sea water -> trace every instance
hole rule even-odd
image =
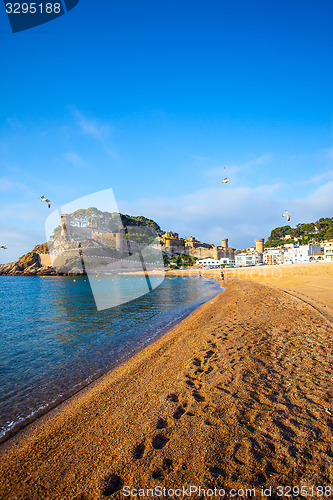
[[[201,304],[218,294],[222,289],[213,279],[193,277],[166,277],[157,289],[141,297],[113,308],[98,312],[86,277],[12,277],[0,276],[0,440],[6,439],[20,428],[58,404],[122,361],[129,357],[172,327]],[[114,276],[116,290],[136,289],[141,276]]]

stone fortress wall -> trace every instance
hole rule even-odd
[[[216,246],[198,241],[193,236],[183,239],[179,237],[178,233],[168,232],[161,236],[162,251],[170,256],[181,253],[200,259],[207,258],[212,258],[216,259],[227,258],[234,259],[237,252],[235,249],[228,247],[228,239],[221,239],[221,246]]]
[[[176,254],[185,254],[200,259],[207,258],[211,258],[219,260],[223,258],[235,259],[235,256],[242,251],[229,247],[227,238],[222,238],[220,246],[201,242],[192,236],[185,238],[180,238],[178,233],[169,231],[160,236],[160,243],[162,247],[162,252],[170,257]],[[87,224],[85,228],[75,227],[71,226],[71,216],[67,214],[61,214],[61,238],[68,238],[71,234],[75,233],[76,237],[88,237],[121,253],[129,251],[128,241],[124,230],[113,232],[105,232],[101,231],[94,225]],[[256,244],[256,251],[260,253],[264,253],[264,239],[259,238],[255,240]],[[140,249],[140,245],[131,240],[130,250],[134,253]],[[40,254],[41,261],[49,264],[50,260],[46,254]]]

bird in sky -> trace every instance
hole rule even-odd
[[[7,249],[6,245],[2,245],[0,248],[3,249]]]
[[[229,180],[226,176],[221,183],[226,183],[230,182],[230,178]],[[226,167],[224,167],[224,172],[226,172]]]
[[[41,196],[41,202],[45,201],[48,205],[48,209],[49,208],[51,207],[51,203],[49,199],[48,200],[45,196]]]
[[[290,222],[291,214],[287,211],[289,210],[285,210],[285,211],[282,215],[282,217],[286,217],[288,222],[289,220]]]

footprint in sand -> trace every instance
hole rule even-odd
[[[167,398],[169,400],[173,402],[179,402],[179,399],[177,395],[172,393],[168,395]]]
[[[161,449],[166,445],[169,440],[166,436],[160,433],[161,434],[157,434],[152,440],[152,445],[154,449]]]
[[[203,396],[196,390],[195,389],[192,393],[192,395],[197,402],[204,402],[205,400],[204,396]]]
[[[209,468],[209,472],[211,473],[214,478],[222,477],[226,477],[226,473],[224,469],[221,469],[221,468],[217,466],[214,466]]]
[[[185,402],[184,402],[178,406],[172,415],[174,419],[179,420],[186,412],[187,403]],[[157,429],[160,429],[167,428],[167,421],[159,417],[157,427]],[[179,402],[179,398],[176,394],[171,394],[167,396],[167,399],[171,400],[173,402]],[[187,382],[191,382],[190,380]]]
[[[273,422],[278,429],[279,429],[281,437],[286,440],[288,441],[296,436],[295,432],[288,426],[283,423],[275,418],[274,420],[273,418]]]
[[[113,495],[113,494],[121,489],[124,483],[121,477],[116,474],[113,473],[106,477],[105,477],[103,481],[101,491],[102,489],[102,494],[107,497]]]
[[[232,455],[234,460],[236,464],[241,465],[245,465],[243,464],[247,461],[246,459],[247,455],[246,448],[239,443],[236,443],[234,447],[233,453]]]
[[[173,463],[171,459],[165,458],[163,460],[162,466],[163,470],[170,471],[173,467]]]
[[[267,480],[265,475],[261,472],[257,472],[254,477],[254,484],[255,486],[259,486],[265,484]]]
[[[170,473],[173,468],[173,463],[171,459],[165,458],[164,457],[161,468],[156,468],[152,473],[152,478],[161,480],[164,479],[164,475],[166,474],[166,475]]]
[[[204,370],[200,368],[198,368],[194,373],[195,375],[199,375],[205,372],[204,371]]]
[[[179,405],[173,415],[173,418],[178,420],[179,419],[184,415],[185,411],[184,407],[181,404],[180,407]]]
[[[167,428],[167,421],[160,417],[159,417],[157,422],[156,429],[160,429]]]
[[[216,354],[216,351],[212,350],[207,350],[209,351],[206,351],[204,358],[206,360],[210,358],[215,354]]]
[[[218,390],[230,395],[231,394],[230,391],[227,390],[219,386],[215,386],[216,390],[217,388]]]
[[[186,380],[185,382],[189,387],[194,388],[196,387],[196,384],[191,380]]]
[[[153,479],[163,479],[163,474],[161,470],[159,469],[155,469],[157,470],[153,471],[152,476]]]
[[[192,362],[194,366],[201,367],[202,363],[202,361],[198,358],[194,358]]]
[[[132,454],[134,459],[141,459],[143,456],[145,450],[145,446],[144,442],[140,442],[142,443],[137,444],[134,449]]]
[[[191,375],[186,375],[187,380],[185,380],[185,383],[191,388],[198,390],[202,387],[202,383],[197,379],[190,376]]]
[[[217,348],[217,344],[211,341],[206,342],[213,348]]]

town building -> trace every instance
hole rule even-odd
[[[310,244],[308,245],[304,245],[296,246],[288,245],[287,249],[284,252],[284,263],[288,264],[299,263],[305,263],[313,261],[322,260],[325,258],[324,249],[320,244]]]
[[[235,265],[235,261],[236,260],[227,258],[217,259],[210,258],[207,258],[199,260],[196,263],[197,266],[205,267],[210,266],[229,266],[231,267]]]
[[[332,240],[324,243],[324,260],[328,262],[333,262],[333,240]]]
[[[235,257],[235,249],[228,246],[228,240],[227,238],[223,238],[222,240],[221,238],[221,246],[214,246],[212,252],[213,259],[214,258],[219,260],[223,258],[234,259]]]
[[[263,252],[263,263],[265,264],[272,265],[283,264],[284,262],[284,252],[282,249],[278,249],[272,248],[274,249],[269,249]]]
[[[263,254],[255,251],[251,252],[242,252],[236,255],[235,256],[235,260],[236,266],[242,267],[245,266],[251,266],[263,263]]]

